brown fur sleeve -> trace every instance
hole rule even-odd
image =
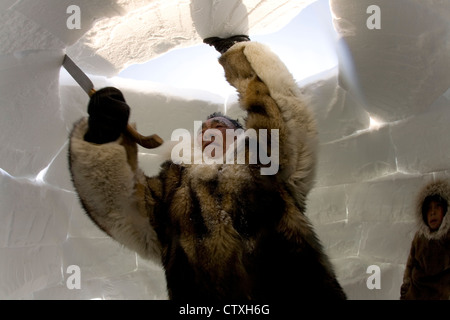
[[[114,239],[143,256],[158,261],[160,257],[160,246],[155,232],[150,222],[149,211],[149,204],[154,201],[149,194],[147,180],[143,172],[138,168],[137,157],[137,145],[125,136],[121,136],[117,141],[100,145],[86,142],[83,138],[88,126],[87,119],[81,119],[74,127],[70,135],[69,154],[69,165],[73,183],[84,209],[91,219],[104,231]]]
[[[277,173],[280,178],[289,184],[298,201],[304,202],[306,195],[312,187],[315,177],[315,170],[317,147],[318,142],[317,135],[316,122],[292,76],[280,59],[264,45],[254,42],[242,42],[235,45],[220,57],[219,61],[224,68],[227,81],[236,88],[239,94],[241,107],[247,111],[246,129],[268,129],[268,133],[278,130],[278,149],[280,169]]]

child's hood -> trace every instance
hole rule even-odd
[[[439,181],[432,182],[424,186],[418,195],[416,205],[416,219],[418,226],[418,232],[424,236],[429,239],[439,239],[447,235],[450,228],[450,215],[448,211],[450,211],[450,185],[446,181],[442,180],[437,180]],[[422,212],[422,205],[426,197],[433,195],[438,195],[447,201],[448,207],[447,213],[444,217],[440,228],[436,231],[432,233],[430,229],[423,219]]]

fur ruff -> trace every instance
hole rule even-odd
[[[419,234],[430,240],[432,239],[437,240],[446,237],[450,229],[450,215],[448,211],[450,208],[450,185],[446,181],[442,180],[438,180],[425,186],[419,193],[417,197],[416,204],[416,221]],[[448,209],[438,230],[433,233],[423,219],[422,214],[422,205],[426,197],[432,195],[438,195],[447,201]]]

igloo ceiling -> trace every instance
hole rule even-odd
[[[61,68],[64,54],[68,54],[91,78],[97,88],[114,85],[123,91],[132,110],[131,119],[143,134],[157,133],[167,141],[175,128],[192,128],[192,123],[215,111],[221,111],[236,117],[242,117],[235,92],[224,87],[224,94],[199,88],[185,88],[170,84],[118,77],[128,67],[173,55],[173,65],[193,63],[182,52],[200,45],[210,52],[208,58],[195,60],[198,68],[210,58],[215,64],[218,56],[211,47],[201,44],[204,37],[247,33],[255,40],[276,46],[281,58],[286,50],[291,50],[295,58],[287,63],[289,68],[299,69],[310,64],[302,46],[306,39],[292,31],[292,22],[302,20],[302,14],[315,12],[316,24],[324,26],[323,37],[329,39],[329,49],[336,58],[336,63],[324,60],[321,71],[296,80],[309,100],[318,122],[320,145],[316,185],[309,196],[307,212],[335,268],[339,281],[350,299],[398,299],[406,261],[415,229],[414,200],[417,193],[426,182],[450,176],[450,3],[446,0],[307,0],[303,1],[285,0],[95,0],[3,0],[0,4],[0,101],[3,114],[1,118],[0,187],[0,299],[166,299],[165,279],[161,267],[145,260],[115,242],[96,228],[83,211],[71,182],[67,165],[67,137],[73,123],[86,114],[88,97]],[[156,174],[166,151],[140,149],[139,160],[147,175]],[[371,289],[367,284],[369,266],[379,266],[381,287]],[[69,289],[70,266],[78,266],[81,273],[81,288]],[[219,67],[210,67],[219,77],[223,76]],[[185,72],[174,76],[190,78],[191,74]],[[310,42],[312,56],[316,42]]]

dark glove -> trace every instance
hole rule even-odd
[[[225,39],[217,37],[210,37],[203,40],[204,43],[214,47],[216,50],[222,54],[224,53],[232,46],[236,43],[246,41],[250,41],[250,40],[249,36],[245,35],[236,35]]]
[[[107,87],[98,91],[91,96],[88,106],[88,112],[89,116],[88,123],[89,127],[84,137],[85,141],[91,142],[99,144],[115,141],[126,129],[130,112],[130,108],[126,103],[123,95],[121,91],[113,87]]]

